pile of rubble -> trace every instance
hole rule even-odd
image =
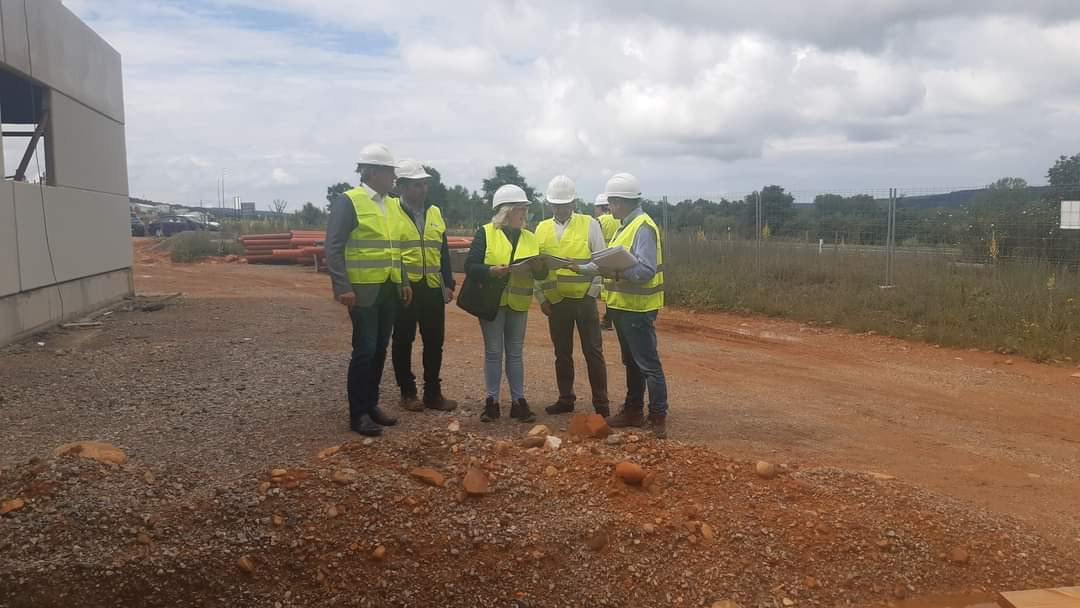
[[[325,448],[308,463],[283,463],[258,477],[222,481],[197,470],[159,470],[104,445],[68,445],[52,455],[0,473],[0,605],[356,606],[866,606],[943,592],[1058,586],[1080,579],[1080,559],[1057,550],[1022,525],[913,488],[889,477],[730,460],[712,450],[633,434],[614,434],[599,417],[577,416],[563,434],[538,425],[516,442],[463,432],[455,421],[446,430],[396,434]]]

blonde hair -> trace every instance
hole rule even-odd
[[[492,220],[493,226],[497,229],[501,229],[505,227],[510,213],[516,209],[521,208],[527,208],[527,203],[510,203],[499,206],[496,210]]]

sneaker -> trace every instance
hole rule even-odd
[[[573,412],[575,407],[573,402],[571,402],[560,399],[555,403],[545,408],[545,412],[550,415],[556,415],[569,413]]]
[[[653,432],[654,436],[658,439],[667,439],[666,420],[666,414],[662,414],[650,413],[647,420],[647,428]]]
[[[480,417],[480,422],[492,422],[500,417],[500,406],[493,398],[488,397],[485,403],[484,410]]]
[[[616,415],[608,419],[608,425],[613,428],[636,427],[642,427],[645,421],[645,417],[642,407],[638,406],[637,407],[624,404],[620,412]]]
[[[422,406],[424,408],[440,411],[453,411],[458,405],[457,401],[444,397],[441,392],[432,397],[430,394],[425,394]]]
[[[515,419],[523,423],[533,422],[536,418],[532,411],[530,410],[526,400],[523,398],[512,403],[510,413],[510,417]]]
[[[606,404],[594,404],[594,409],[595,413],[600,415],[605,418],[608,418],[610,415],[610,409],[609,405],[605,403]]]
[[[400,401],[400,407],[405,410],[414,412],[423,411],[424,406],[418,399],[416,391],[411,391],[403,392]]]

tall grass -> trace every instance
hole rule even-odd
[[[162,247],[169,251],[172,262],[179,262],[183,263],[194,262],[207,257],[220,256],[234,254],[238,255],[243,253],[242,245],[231,239],[218,237],[213,239],[210,233],[199,231],[189,231],[174,235],[162,241]]]
[[[1021,354],[1037,360],[1080,359],[1080,276],[1075,268],[1032,259],[1009,259],[990,265],[963,264],[946,255],[925,252],[911,255],[898,254],[895,260],[895,287],[883,288],[885,257],[881,251],[826,249],[819,254],[817,246],[765,241],[758,246],[752,241],[703,241],[672,233],[665,241],[665,274],[668,302],[682,307],[771,315],[947,345]]]

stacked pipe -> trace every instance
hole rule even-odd
[[[248,263],[316,265],[319,272],[326,272],[325,239],[325,232],[320,230],[295,230],[285,233],[242,235],[239,239],[243,246],[245,259]],[[472,245],[473,237],[447,236],[448,247],[453,250],[458,249],[466,250]]]

